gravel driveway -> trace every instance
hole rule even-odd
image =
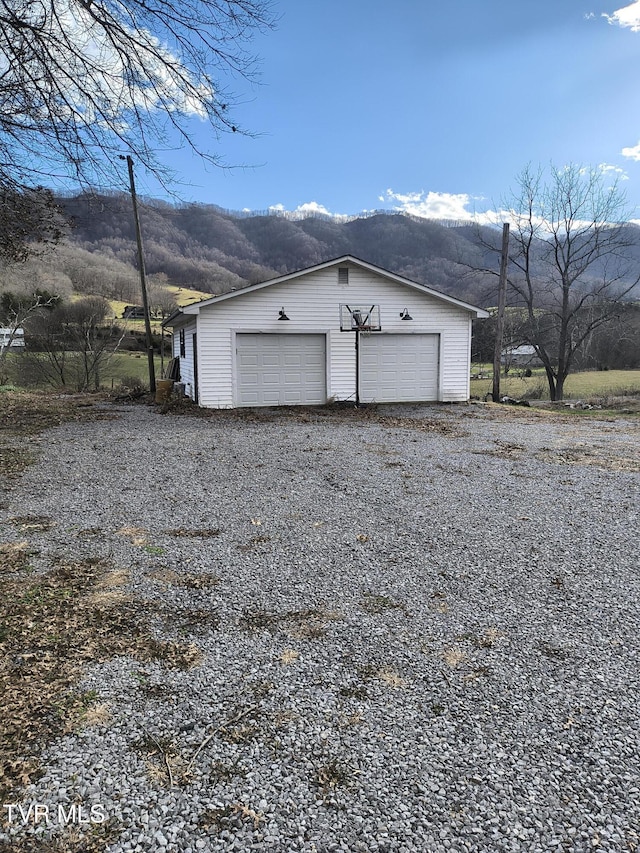
[[[206,417],[160,413],[146,406],[110,407],[115,419],[60,426],[41,435],[37,460],[14,485],[0,513],[4,538],[25,536],[8,523],[13,516],[50,518],[50,530],[34,530],[28,536],[42,570],[55,555],[106,560],[127,577],[125,588],[144,612],[152,607],[154,632],[194,650],[190,667],[120,656],[89,667],[80,687],[98,698],[82,728],[49,744],[43,758],[45,774],[26,790],[22,803],[97,805],[115,828],[106,848],[111,853],[130,851],[250,851],[326,853],[330,851],[456,851],[640,851],[639,553],[640,422],[551,416],[523,410],[462,406],[380,407],[378,411],[213,413]],[[14,821],[8,833],[24,840],[28,830]]]

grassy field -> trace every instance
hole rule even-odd
[[[585,400],[609,397],[640,395],[640,370],[612,370],[608,371],[592,371],[570,374],[565,386],[565,399]],[[101,374],[101,386],[107,389],[117,388],[125,378],[130,385],[132,379],[137,379],[143,384],[148,384],[148,363],[146,353],[124,351],[115,354]],[[501,394],[520,399],[549,400],[549,393],[544,370],[538,369],[529,377],[520,377],[516,372],[506,377],[501,377]],[[471,397],[483,399],[492,389],[491,370],[485,368],[484,379],[471,378]],[[9,384],[20,386],[19,378],[11,368],[20,357],[9,354]],[[156,378],[161,378],[160,359],[157,355],[155,361]],[[472,377],[479,372],[479,365],[472,365]],[[171,358],[165,354],[164,364],[165,370]]]
[[[148,360],[145,352],[120,352],[115,354],[101,372],[101,386],[108,390],[115,389],[121,386],[123,379],[129,387],[137,380],[144,386],[148,386]],[[20,381],[19,373],[15,369],[20,358],[10,354],[8,362],[8,385],[19,387],[23,387],[24,383]],[[160,366],[162,361],[157,355],[154,359],[156,379],[162,378]],[[29,387],[36,388],[51,388],[46,383],[34,384],[29,382]],[[171,358],[165,354],[164,364],[165,370]]]
[[[565,384],[565,398],[570,399],[582,399],[633,395],[640,394],[640,370],[612,370],[610,371],[590,371],[572,374],[568,378]],[[502,394],[517,398],[549,400],[548,384],[543,370],[536,370],[531,377],[520,377],[515,373],[506,377],[501,377],[500,388]],[[492,379],[471,379],[471,395],[481,399],[492,390]],[[492,376],[490,371],[486,375]],[[474,366],[473,375],[476,371]]]
[[[173,295],[178,306],[181,307],[206,299],[211,298],[213,294],[189,288],[183,288],[172,285],[168,285],[164,288]],[[132,303],[116,300],[108,300],[116,319],[122,319],[123,314],[125,307]],[[127,322],[133,323],[132,329],[139,325],[140,329],[144,329],[144,320],[132,320]]]
[[[126,353],[116,353],[104,373],[102,384],[108,388],[112,386],[117,387],[121,382],[123,378],[138,378],[142,384],[148,385],[148,361],[146,353],[128,352]],[[154,359],[156,378],[161,378],[160,367],[160,359],[157,355]],[[163,366],[167,367],[170,358],[165,357]]]

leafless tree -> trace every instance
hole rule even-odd
[[[197,117],[210,125],[213,145],[223,132],[239,130],[230,112],[235,97],[223,87],[223,79],[255,76],[256,62],[248,48],[253,32],[273,25],[269,0],[126,0],[0,0],[0,184],[34,186],[34,176],[60,174],[84,183],[112,174],[112,161],[123,149],[156,173],[161,169],[155,150],[166,140],[168,131],[176,131],[180,142],[196,150],[189,121]],[[209,161],[219,163],[219,151],[197,151]]]
[[[586,168],[571,165],[561,168],[552,167],[546,182],[542,170],[528,167],[518,177],[515,191],[505,204],[503,214],[511,219],[511,235],[509,259],[509,281],[512,304],[524,308],[525,318],[519,331],[522,339],[533,345],[544,367],[552,400],[563,400],[565,381],[574,367],[576,355],[595,330],[605,325],[618,315],[625,299],[640,281],[631,250],[637,246],[637,238],[626,224],[626,201],[617,179],[609,181],[607,173],[599,168]]]
[[[52,196],[40,186],[62,178],[86,186],[113,185],[118,153],[125,151],[163,180],[172,177],[157,155],[158,149],[186,145],[210,163],[222,164],[217,146],[222,133],[240,130],[230,110],[236,99],[225,87],[226,81],[255,77],[256,60],[248,49],[253,33],[274,24],[268,0],[115,0],[0,0],[0,255],[20,260],[36,240],[54,242],[59,237]],[[193,123],[196,119],[208,124],[212,150],[200,150],[194,141]]]
[[[79,392],[99,387],[102,373],[122,342],[125,331],[117,325],[107,301],[100,297],[90,296],[68,304],[59,305],[49,310],[38,310],[30,315],[25,324],[30,346],[22,357],[39,377],[54,387],[71,387]]]
[[[0,325],[7,330],[7,336],[5,344],[0,347],[0,384],[4,384],[7,380],[7,360],[13,342],[28,320],[36,314],[41,314],[43,309],[52,309],[58,301],[58,296],[46,291],[37,289],[19,294],[13,292],[5,291],[0,295]]]
[[[169,289],[167,276],[162,273],[149,277],[149,293],[148,295],[151,313],[162,317],[163,319],[171,314],[177,307],[176,295]]]

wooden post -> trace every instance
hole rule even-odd
[[[506,300],[507,269],[508,261],[509,237],[509,223],[503,223],[502,248],[499,282],[498,303],[497,316],[496,335],[494,353],[493,376],[493,384],[492,397],[494,402],[500,402],[500,376],[504,329],[504,316]]]
[[[154,394],[156,390],[155,370],[153,345],[147,289],[142,241],[133,168],[133,161],[130,155],[124,156],[120,155],[120,159],[126,159],[128,168],[135,226],[143,306],[144,314],[150,390]]]

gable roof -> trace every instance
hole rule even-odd
[[[390,279],[395,282],[413,289],[421,293],[468,311],[478,317],[488,317],[489,313],[485,310],[403,277],[354,256],[348,254],[337,258],[265,281],[254,284],[191,304],[180,308],[172,313],[161,325],[173,325],[178,316],[199,314],[201,308],[241,296],[275,285],[294,280],[304,275],[339,265],[349,264]]]

